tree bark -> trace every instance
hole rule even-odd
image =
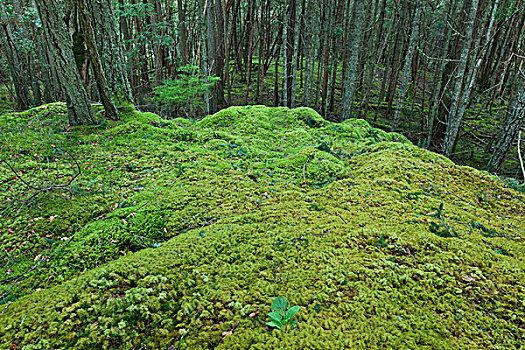
[[[469,58],[469,53],[473,38],[473,33],[475,25],[475,18],[478,8],[479,0],[472,0],[467,23],[465,33],[462,51],[457,71],[455,84],[453,92],[452,104],[449,112],[449,116],[443,144],[441,152],[445,157],[450,157],[459,131],[463,116],[458,113],[460,110],[462,99],[462,93],[464,93],[464,83],[467,71],[467,65]]]
[[[353,7],[353,23],[350,46],[348,44],[348,49],[343,86],[342,112],[341,119],[342,121],[352,117],[353,102],[355,96],[357,75],[359,66],[359,48],[362,42],[363,34],[362,25],[364,14],[364,1],[355,1]]]
[[[13,40],[13,25],[8,22],[1,24],[5,35],[5,40],[2,40],[2,51],[5,53],[12,80],[15,90],[17,101],[17,109],[24,110],[29,108],[35,104],[28,88],[28,84],[30,79],[27,75],[27,70],[23,61],[23,57],[17,48],[16,44]],[[12,6],[16,16],[21,14],[19,6]],[[4,4],[0,2],[0,9],[5,12],[10,11],[4,7]]]
[[[454,0],[446,0],[445,6],[446,6],[444,19],[445,31],[441,37],[437,51],[440,61],[438,64],[437,70],[434,75],[435,76],[434,80],[438,83],[434,83],[429,123],[427,134],[427,139],[426,143],[428,148],[430,149],[434,132],[434,126],[436,121],[438,121],[439,106],[442,101],[441,94],[442,93],[441,89],[443,82],[443,76],[446,64],[446,58],[451,36],[451,32],[450,27],[446,24],[451,16],[452,7],[450,2]]]
[[[405,60],[402,74],[398,97],[396,105],[396,109],[392,123],[391,130],[392,132],[396,130],[401,119],[401,114],[405,103],[409,80],[411,75],[411,68],[416,44],[419,37],[419,24],[421,17],[421,4],[416,0],[414,15],[411,27],[412,27],[409,41],[409,45],[405,56]]]
[[[282,97],[281,106],[287,106],[289,97],[288,96],[288,80],[289,76],[288,67],[289,69],[287,57],[288,49],[288,38],[290,15],[286,12],[290,12],[290,9],[289,9],[283,13],[283,18],[282,43],[282,49],[281,47],[282,53],[283,68],[282,83]],[[290,0],[294,2],[296,0]]]
[[[112,94],[113,99],[118,103],[133,103],[133,97],[125,65],[126,61],[124,56],[120,30],[114,6],[113,0],[84,0],[85,6],[89,14],[89,18],[93,32],[93,36],[99,56],[105,79]]]
[[[302,13],[300,9],[299,2],[296,1],[295,6],[295,15],[294,38],[293,50],[292,61],[292,66],[291,68],[292,72],[291,76],[290,101],[290,107],[294,109],[296,102],[297,78],[299,59],[300,32],[302,32],[301,28],[302,20]],[[303,7],[304,10],[304,4]]]
[[[206,40],[203,44],[203,46],[207,45],[205,52],[206,52],[206,63],[205,74],[208,76],[218,76],[217,68],[219,65],[218,61],[219,61],[217,38],[217,32],[218,30],[216,18],[216,8],[218,5],[216,0],[207,0],[207,5],[205,10],[206,22]],[[212,114],[217,112],[217,90],[216,86],[213,86],[208,93],[208,113]]]
[[[95,122],[95,118],[92,111],[88,95],[83,84],[73,56],[71,40],[65,23],[62,18],[61,14],[63,13],[57,0],[35,0],[41,21],[45,39],[49,50],[51,67],[55,72],[59,84],[66,100],[68,109],[69,123],[75,125],[91,124]]]
[[[189,62],[188,36],[188,32],[186,24],[186,17],[185,10],[183,7],[183,0],[177,0],[178,12],[179,27],[180,43],[180,48],[182,63],[182,65],[187,65]]]
[[[518,75],[518,80],[507,113],[504,123],[497,142],[487,166],[487,169],[491,172],[499,171],[512,144],[522,125],[525,118],[525,72],[521,71]]]
[[[95,80],[97,85],[99,97],[104,108],[106,117],[112,120],[118,120],[118,112],[112,100],[111,95],[104,74],[98,50],[95,43],[93,26],[90,20],[90,16],[84,0],[77,0],[78,9],[80,22],[88,52],[90,57],[90,61],[92,66]]]

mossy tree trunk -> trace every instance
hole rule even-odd
[[[49,68],[51,68],[49,57],[48,49],[45,44],[45,39],[42,33],[38,33],[40,34],[36,37],[36,49],[39,56],[40,65],[41,69],[43,86],[43,96],[46,103],[50,103],[57,100],[60,94],[60,90],[55,82],[57,80],[54,78],[53,71]]]
[[[62,17],[63,12],[58,0],[35,0],[41,21],[44,34],[44,39],[49,51],[49,58],[51,68],[54,72],[67,104],[68,109],[69,123],[75,125],[91,124],[95,122],[95,118],[91,108],[89,98],[83,83],[75,61],[72,49],[72,42],[65,22]]]

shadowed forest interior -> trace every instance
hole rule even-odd
[[[66,26],[80,77],[91,101],[102,101],[97,75],[103,75],[105,87],[115,99],[116,104],[133,101],[139,109],[156,112],[168,118],[202,116],[232,105],[263,104],[269,106],[309,106],[332,122],[361,117],[381,129],[401,132],[416,144],[451,157],[457,162],[518,177],[519,173],[516,149],[517,135],[522,123],[523,89],[524,3],[518,0],[477,1],[349,0],[299,0],[277,1],[265,0],[143,1],[57,2],[54,16],[42,20],[35,3],[20,0],[2,1],[2,81],[4,88],[3,110],[14,108],[21,110],[66,98],[53,71],[52,45],[47,42],[44,21],[59,20],[55,25]],[[43,8],[52,6],[43,1]]]

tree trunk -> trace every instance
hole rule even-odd
[[[165,78],[164,61],[164,52],[161,41],[163,35],[161,27],[162,23],[161,12],[159,0],[151,0],[150,4],[152,9],[149,13],[149,19],[151,26],[151,30],[156,38],[152,43],[154,56],[155,84],[157,86],[161,85]]]
[[[253,41],[255,33],[255,29],[254,27],[255,23],[254,18],[255,4],[255,0],[250,0],[248,7],[249,7],[248,12],[247,18],[249,23],[246,24],[247,30],[247,39],[245,43],[247,46],[245,61],[247,74],[246,85],[245,99],[244,103],[248,104],[250,88],[252,77],[253,50]]]
[[[411,68],[416,44],[419,37],[419,24],[421,17],[421,4],[416,0],[414,15],[411,27],[412,27],[408,48],[406,53],[399,91],[399,93],[396,105],[396,109],[391,128],[391,132],[396,131],[398,125],[401,119],[401,114],[405,103],[409,80],[411,73]]]
[[[441,153],[447,157],[451,155],[459,130],[463,116],[458,113],[460,110],[462,98],[462,94],[467,71],[467,65],[469,58],[469,53],[472,42],[475,23],[475,18],[478,8],[479,0],[472,0],[469,13],[468,21],[466,27],[462,51],[456,75],[456,80],[453,92],[452,104],[450,109],[447,127],[445,132],[445,136],[442,148]]]
[[[291,69],[292,71],[291,78],[290,101],[290,107],[293,108],[295,107],[296,100],[297,76],[299,60],[299,48],[301,28],[302,21],[302,17],[304,9],[304,5],[302,6],[303,10],[300,10],[299,2],[296,1],[295,6],[295,15],[294,38],[293,50],[292,61],[292,65]]]
[[[380,57],[379,47],[380,45],[380,37],[382,36],[383,30],[384,18],[386,6],[386,0],[378,0],[378,3],[376,7],[376,11],[378,15],[373,16],[371,22],[374,23],[376,17],[379,16],[375,28],[371,35],[372,39],[368,53],[368,58],[366,68],[366,73],[363,89],[363,94],[364,94],[360,108],[364,108],[363,115],[366,121],[368,114],[370,97],[373,89],[373,82],[376,71],[376,67]],[[379,1],[381,1],[381,5],[379,5]],[[381,40],[387,40],[386,38]]]
[[[186,25],[186,17],[185,10],[183,7],[183,0],[177,0],[178,12],[178,23],[179,27],[180,45],[180,49],[181,55],[182,65],[187,65],[189,62],[188,36],[188,31]]]
[[[29,78],[27,75],[27,70],[23,61],[23,57],[17,48],[17,46],[13,40],[13,30],[12,25],[8,22],[1,24],[5,35],[5,40],[3,40],[2,51],[6,56],[9,69],[15,90],[17,101],[17,109],[24,110],[33,106],[33,99],[28,88]],[[21,15],[20,7],[19,9],[17,5],[12,7],[16,15]],[[0,9],[4,12],[10,11],[4,7],[4,4],[0,2]]]
[[[433,88],[431,108],[427,136],[427,148],[430,149],[434,132],[434,126],[436,121],[438,121],[439,106],[442,100],[441,95],[442,91],[441,89],[443,82],[443,75],[445,70],[447,53],[451,37],[451,31],[449,26],[445,26],[445,31],[442,36],[438,48],[438,55],[441,60],[438,64],[437,71],[434,75],[434,80],[435,82]],[[451,16],[451,0],[447,0],[446,5],[444,23],[446,23]]]
[[[105,116],[112,120],[118,120],[118,113],[116,108],[112,101],[111,94],[107,85],[98,50],[95,43],[93,26],[90,20],[90,16],[84,0],[77,0],[78,12],[80,22],[89,56],[98,90],[98,93],[102,104],[105,110]]]
[[[93,32],[94,42],[98,51],[102,70],[109,89],[117,103],[133,103],[133,98],[127,72],[125,65],[126,61],[124,56],[120,30],[114,6],[113,0],[84,0],[85,7],[89,14],[89,19]]]
[[[303,102],[305,106],[312,106],[311,98],[313,85],[313,79],[315,67],[315,60],[316,44],[319,37],[317,34],[319,26],[318,23],[318,17],[315,16],[316,10],[316,2],[308,1],[305,6],[307,6],[306,13],[306,23],[308,24],[305,29],[306,33],[306,37],[304,42],[304,46],[306,49],[305,80],[304,89],[304,100]]]
[[[521,127],[525,118],[525,73],[521,71],[518,75],[518,80],[516,84],[513,96],[509,106],[505,120],[497,142],[494,149],[491,157],[488,163],[487,168],[491,173],[500,170],[504,160],[511,147],[513,142]]]
[[[363,1],[354,1],[352,20],[353,24],[350,44],[348,45],[348,49],[343,86],[342,113],[341,120],[345,120],[352,117],[353,102],[356,89],[356,83],[359,65],[359,48],[362,42],[363,32],[362,24],[365,10]]]
[[[51,68],[55,71],[56,76],[67,103],[68,110],[69,122],[72,125],[93,124],[95,120],[87,93],[83,84],[73,56],[71,39],[69,35],[66,25],[61,16],[62,12],[59,4],[57,0],[35,0],[39,13],[46,42],[49,48]]]
[[[220,65],[218,62],[219,60],[217,38],[218,26],[217,28],[216,14],[217,0],[208,0],[208,6],[206,10],[206,30],[207,42],[202,45],[207,44],[207,76],[219,76],[217,69]],[[217,112],[217,89],[215,85],[210,90],[209,109],[208,113],[212,114]]]
[[[288,80],[289,76],[287,55],[288,51],[288,37],[289,27],[288,29],[289,24],[290,16],[287,12],[291,12],[289,8],[283,14],[283,18],[282,45],[282,49],[281,47],[282,53],[283,68],[282,83],[282,97],[281,106],[288,106]],[[290,1],[296,1],[292,0]]]
[[[42,75],[43,87],[44,100],[47,104],[57,100],[59,93],[57,90],[57,85],[53,81],[53,76],[51,72],[49,60],[48,51],[45,44],[45,39],[40,32],[36,39],[36,49],[40,59],[40,70]]]

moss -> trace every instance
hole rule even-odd
[[[0,272],[2,280],[34,265],[36,256],[61,251],[14,287],[8,307],[0,317],[0,348],[168,348],[182,342],[182,349],[228,349],[349,348],[480,349],[519,348],[524,339],[525,291],[522,287],[524,260],[522,252],[525,207],[523,195],[483,172],[453,164],[448,159],[413,146],[401,136],[383,132],[358,119],[339,124],[328,123],[311,110],[258,107],[233,107],[195,123],[182,120],[166,121],[152,114],[129,113],[122,122],[99,129],[54,130],[52,141],[77,154],[82,168],[75,192],[61,197],[39,197],[38,204],[0,221],[2,247],[13,257]],[[47,164],[43,157],[30,160],[19,152],[32,144],[45,153],[50,150],[34,141],[52,126],[41,127],[42,113],[2,116],[2,147],[28,176],[37,176]],[[273,298],[281,295],[302,308],[296,316],[300,330],[275,330],[265,327]],[[26,188],[3,171],[0,189],[10,198],[24,195]],[[434,224],[457,233],[455,237],[441,237],[430,231]],[[23,131],[15,125],[23,123],[40,126]],[[58,159],[59,168],[69,169],[66,157]],[[62,116],[51,114],[45,117],[58,122]]]

